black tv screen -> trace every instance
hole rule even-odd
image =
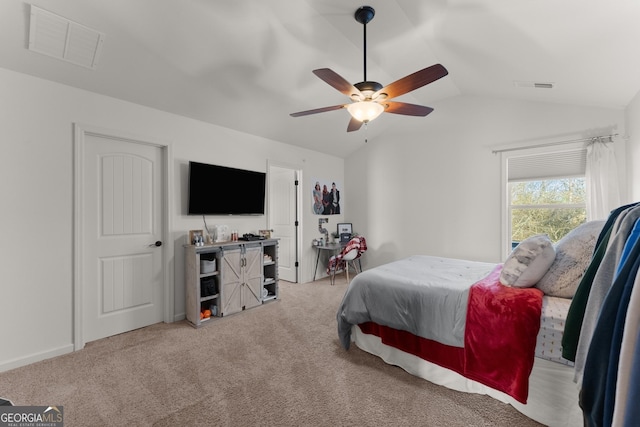
[[[266,174],[262,172],[252,171],[189,161],[188,199],[188,215],[263,215],[265,207],[265,190]]]

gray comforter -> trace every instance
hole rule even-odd
[[[416,255],[362,272],[353,279],[348,287],[337,313],[338,333],[342,346],[346,349],[350,348],[352,326],[369,321],[407,332],[451,346],[463,347],[465,322],[469,289],[472,284],[486,276],[492,271],[496,264],[428,256],[420,256]]]

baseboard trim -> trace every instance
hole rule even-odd
[[[31,364],[37,362],[69,353],[74,352],[74,347],[72,343],[64,346],[19,358],[7,361],[0,362],[0,372],[4,372],[13,369]]]

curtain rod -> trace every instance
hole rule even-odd
[[[592,142],[597,139],[610,139],[606,142],[613,142],[612,138],[620,135],[616,133],[616,134],[605,135],[592,137],[569,140],[554,142],[540,144],[521,147],[509,148],[494,150],[492,150],[492,153],[495,154],[504,152],[521,150],[526,149],[535,148],[565,144],[571,143],[584,142],[588,141]]]

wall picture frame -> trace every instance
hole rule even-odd
[[[312,209],[314,214],[323,216],[344,214],[342,207],[343,201],[341,189],[342,187],[341,182],[334,180],[317,178],[312,180],[314,184],[312,191]]]
[[[337,226],[337,233],[338,235],[345,234],[353,234],[352,227],[352,223],[338,223]]]
[[[195,243],[196,237],[203,239],[203,230],[190,230],[189,233],[189,244],[194,245]],[[201,241],[204,243],[204,240]]]

